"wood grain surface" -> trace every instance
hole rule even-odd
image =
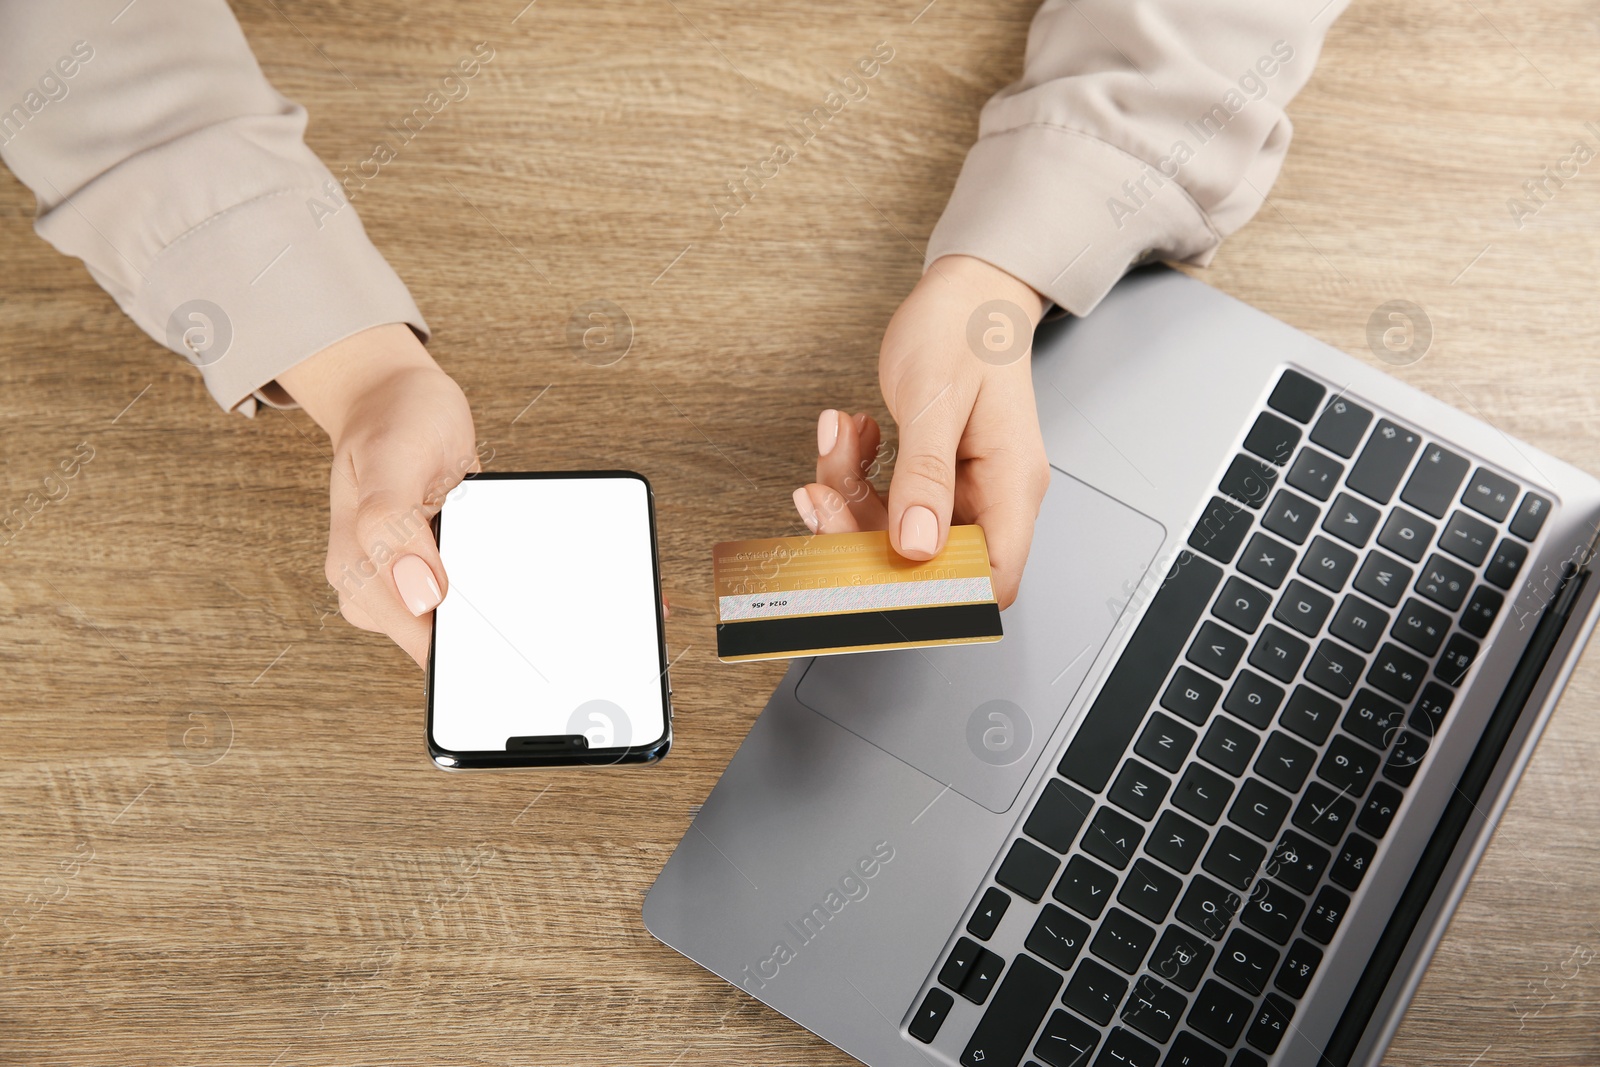
[[[431,350],[466,389],[494,469],[633,466],[658,492],[678,717],[673,755],[648,770],[445,776],[424,758],[420,674],[396,647],[342,623],[323,577],[328,446],[301,412],[247,419],[218,412],[189,366],[139,333],[87,276],[31,233],[32,196],[0,177],[0,510],[15,506],[86,442],[94,458],[0,553],[0,919],[0,1062],[26,1064],[848,1064],[845,1055],[650,939],[639,919],[640,900],[780,676],[782,665],[723,666],[714,659],[709,545],[798,530],[787,496],[813,466],[815,413],[826,405],[878,411],[875,352],[885,321],[911,285],[986,98],[1018,73],[1033,0],[743,4],[717,0],[470,0],[445,4],[242,0],[234,6],[269,78],[311,110],[309,142],[335,170],[354,165],[480,41],[495,52],[474,82],[361,191],[355,202],[373,238],[407,280],[436,332]],[[1420,304],[1434,329],[1431,350],[1399,377],[1589,471],[1600,472],[1600,322],[1593,309],[1600,250],[1600,162],[1517,227],[1505,203],[1600,125],[1600,15],[1591,0],[1359,0],[1332,30],[1315,77],[1291,109],[1297,138],[1268,204],[1200,276],[1363,360],[1373,309],[1396,298]],[[1393,1065],[1600,1064],[1600,658],[1591,653],[1578,671],[1389,1053]],[[713,199],[880,40],[896,50],[864,99],[851,104],[737,215],[719,221]],[[635,333],[627,358],[605,368],[578,361],[565,332],[574,307],[601,298],[624,308]]]

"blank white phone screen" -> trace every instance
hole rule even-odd
[[[449,587],[436,615],[432,702],[433,743],[448,751],[505,751],[510,737],[586,734],[591,749],[645,745],[659,740],[665,732],[653,549],[646,483],[635,477],[468,479],[447,497],[441,515],[440,547]]]

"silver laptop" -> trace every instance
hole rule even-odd
[[[1276,1064],[1377,1064],[1596,620],[1596,589],[1586,580],[1600,508],[1597,480],[1182,274],[1159,268],[1127,277],[1090,317],[1041,328],[1032,356],[1037,400],[1052,472],[1023,584],[1000,643],[800,660],[793,664],[648,895],[643,919],[655,937],[872,1067],[1211,1067]]]

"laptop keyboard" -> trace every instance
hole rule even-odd
[[[964,1067],[1264,1067],[1284,1037],[1456,697],[1520,573],[1551,506],[1551,501],[1391,420],[1295,371],[1284,371],[1066,750],[907,1024],[911,1038],[933,1043],[960,997],[984,1009],[959,1058]],[[986,946],[1005,919],[1029,933],[1010,959]]]

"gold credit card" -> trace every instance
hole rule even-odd
[[[1002,637],[1000,614],[995,600],[985,537],[980,526],[952,526],[945,550],[931,560],[913,561],[897,555],[883,531],[789,537],[719,543],[714,546],[714,581],[718,612],[718,658],[729,662],[996,641]]]

